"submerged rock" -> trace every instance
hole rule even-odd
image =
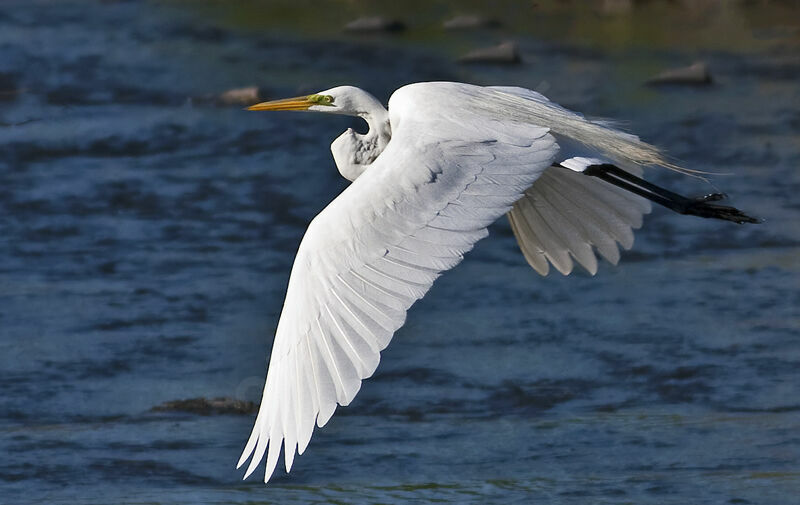
[[[154,407],[150,411],[157,412],[183,412],[201,415],[252,414],[257,412],[258,406],[253,402],[240,400],[231,398],[221,397],[211,399],[202,397],[189,399],[170,401]]]
[[[461,63],[480,63],[503,64],[519,64],[521,60],[516,44],[512,42],[505,42],[495,46],[474,50],[464,55],[457,60]]]
[[[460,15],[444,21],[443,25],[443,29],[454,30],[475,29],[484,28],[498,27],[502,24],[497,20],[477,15]]]
[[[405,25],[401,21],[393,19],[385,18],[381,16],[370,16],[359,18],[348,23],[344,26],[344,30],[350,32],[397,32],[405,29]]]
[[[665,85],[669,84],[684,85],[707,85],[712,83],[712,78],[706,64],[702,62],[698,62],[689,66],[675,69],[666,70],[647,80],[645,84],[652,85]]]

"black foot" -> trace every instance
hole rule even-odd
[[[586,175],[599,178],[609,183],[641,196],[681,214],[731,221],[739,224],[750,223],[758,224],[761,220],[747,215],[736,208],[708,203],[723,200],[727,195],[720,193],[715,193],[694,199],[687,198],[650,183],[623,170],[611,164],[590,165],[582,172]]]
[[[712,218],[730,221],[740,224],[749,223],[757,224],[762,221],[752,217],[733,207],[711,204],[707,202],[723,200],[724,195],[720,194],[713,194],[693,200],[687,200],[684,204],[682,210],[676,211],[683,214],[692,215],[707,218]]]
[[[719,201],[724,199],[728,197],[728,195],[723,193],[713,193],[694,199],[702,202],[706,202]]]

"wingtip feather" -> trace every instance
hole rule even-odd
[[[264,451],[267,445],[266,438],[260,438],[256,450],[246,471],[244,477],[245,479],[251,475],[255,471],[259,464],[263,456]]]
[[[333,415],[335,411],[337,406],[336,402],[330,402],[329,405],[320,405],[320,411],[317,418],[317,425],[320,429],[328,422]]]
[[[237,463],[236,468],[239,469],[248,459],[252,454],[258,440],[258,433],[259,419],[257,416],[253,429],[244,449]]]
[[[278,461],[283,443],[284,442],[282,438],[278,436],[277,438],[270,441],[266,465],[264,482],[267,483],[274,472]]]
[[[287,447],[284,448],[285,464],[285,468],[287,473],[289,473],[293,464],[297,443],[292,444],[291,448]]]

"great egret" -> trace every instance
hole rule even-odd
[[[261,103],[248,108],[255,111],[295,110],[344,114],[364,118],[370,129],[363,135],[348,129],[330,145],[338,170],[353,183],[312,220],[297,252],[273,346],[261,405],[252,432],[236,468],[252,456],[245,478],[255,470],[268,448],[265,482],[269,481],[284,445],[286,472],[290,471],[296,451],[304,453],[315,425],[324,426],[338,405],[347,406],[379,363],[380,353],[403,324],[410,305],[424,296],[440,273],[457,265],[476,242],[487,235],[487,226],[507,212],[522,253],[533,268],[544,276],[551,264],[564,275],[571,271],[574,259],[593,275],[598,267],[593,247],[612,264],[619,261],[618,243],[628,250],[651,200],[678,212],[738,222],[758,222],[736,209],[709,203],[723,197],[717,193],[695,201],[667,191],[638,178],[642,166],[657,165],[683,170],[668,162],[657,149],[603,122],[589,120],[554,103],[535,91],[513,87],[486,87],[457,83],[415,83],[398,89],[390,98],[388,112],[375,97],[354,86],[337,87],[311,95]]]

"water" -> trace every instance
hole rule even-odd
[[[499,33],[439,35],[433,28],[393,38],[347,37],[309,22],[307,32],[293,25],[254,30],[218,6],[192,10],[186,4],[67,2],[5,2],[0,9],[0,379],[0,502],[5,503],[527,503],[791,503],[800,493],[800,344],[800,205],[800,140],[798,30],[786,21],[733,24],[751,45],[690,46],[632,39],[599,44],[619,18],[601,20],[599,33],[558,36],[563,13],[539,21],[556,23],[547,37],[517,31],[525,63],[515,68],[463,67],[451,62],[459,50],[502,37]],[[617,268],[604,263],[594,279],[583,273],[540,278],[525,264],[506,222],[499,222],[458,268],[444,276],[415,308],[352,405],[339,410],[287,476],[279,470],[268,488],[232,468],[251,429],[252,416],[151,412],[151,407],[176,399],[223,396],[257,401],[293,255],[308,221],[345,186],[333,167],[327,144],[354,120],[326,116],[247,113],[203,99],[231,87],[260,84],[272,98],[349,83],[365,87],[384,99],[403,82],[443,79],[536,87],[561,103],[590,114],[627,119],[631,128],[692,167],[734,173],[714,180],[739,207],[767,220],[760,226],[739,226],[654,211]],[[709,62],[717,83],[709,88],[648,89],[640,85],[653,71],[699,59]],[[653,180],[693,195],[714,190],[698,181],[654,171]]]

